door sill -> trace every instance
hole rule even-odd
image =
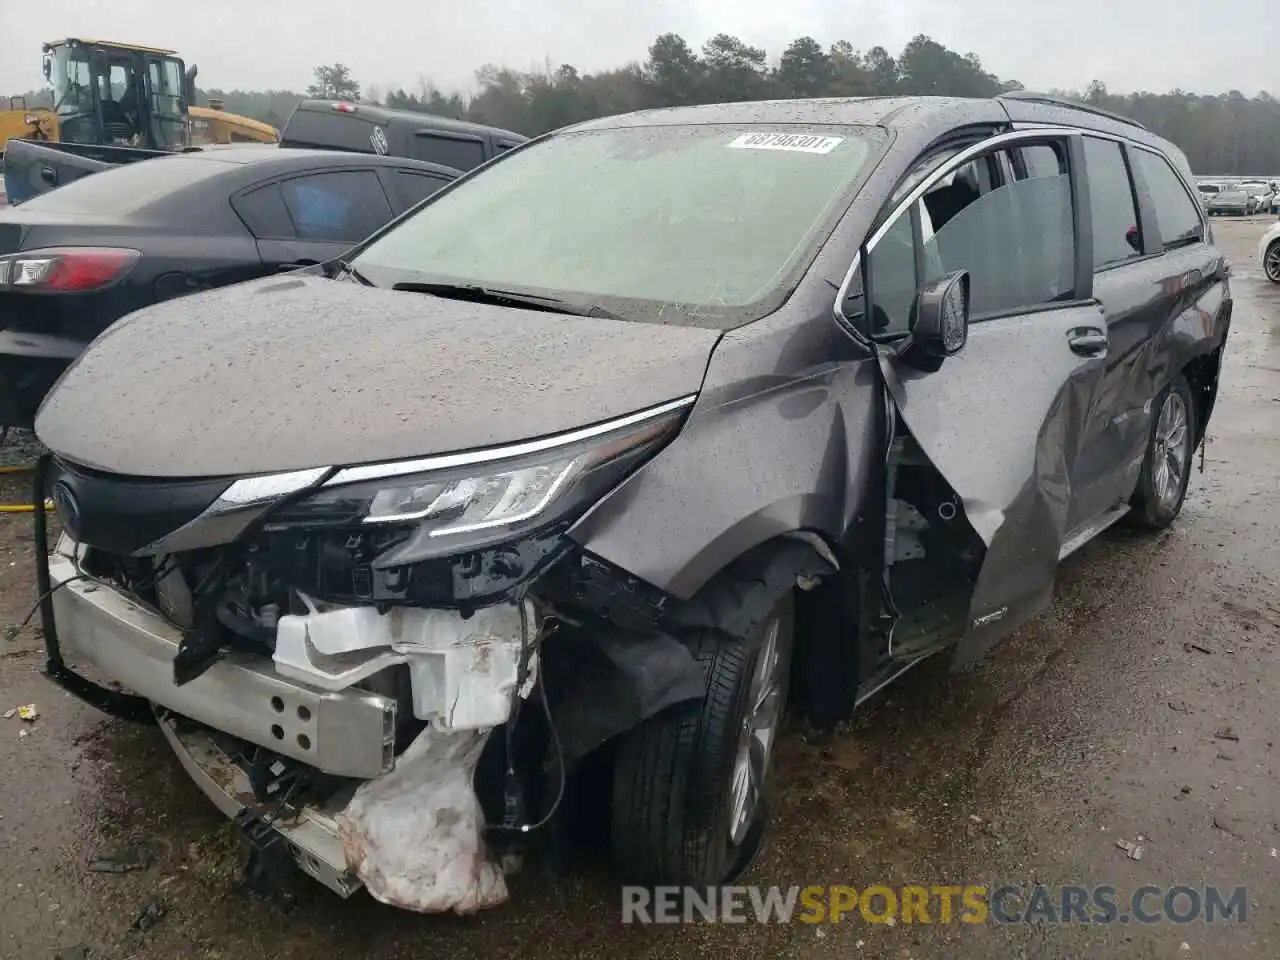
[[[887,668],[881,671],[857,692],[855,702],[855,709],[886,687],[901,677],[917,665],[930,657],[940,650],[934,650],[916,657],[905,663],[890,663]]]
[[[1078,550],[1097,536],[1112,526],[1126,515],[1130,508],[1126,503],[1112,508],[1076,530],[1065,540],[1060,550],[1059,558],[1060,562]]]

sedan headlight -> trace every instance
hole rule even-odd
[[[401,564],[475,549],[576,517],[649,457],[675,433],[692,397],[596,427],[540,441],[490,450],[342,469],[310,494],[272,510],[261,532],[347,529],[354,532],[401,531],[408,536],[394,538],[398,544],[380,563]]]

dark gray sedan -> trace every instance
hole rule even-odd
[[[334,258],[459,175],[451,168],[406,159],[314,150],[281,150],[271,146],[241,146],[166,156],[107,169],[0,211],[0,426],[30,427],[39,404],[59,375],[90,341],[119,318],[146,305]]]

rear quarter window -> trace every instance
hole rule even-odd
[[[272,183],[232,198],[232,206],[256,239],[293,239],[296,235],[278,183]]]

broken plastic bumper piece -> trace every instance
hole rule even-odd
[[[468,617],[451,610],[397,607],[384,614],[371,607],[344,607],[300,616],[286,615],[279,619],[274,659],[277,674],[325,690],[342,690],[389,667],[406,663],[410,674],[414,715],[439,730],[480,730],[494,727],[506,721],[520,676],[522,651],[535,637],[525,635],[526,626],[534,624],[536,614],[510,603],[478,609]],[[528,664],[521,696],[527,695],[535,665]]]

